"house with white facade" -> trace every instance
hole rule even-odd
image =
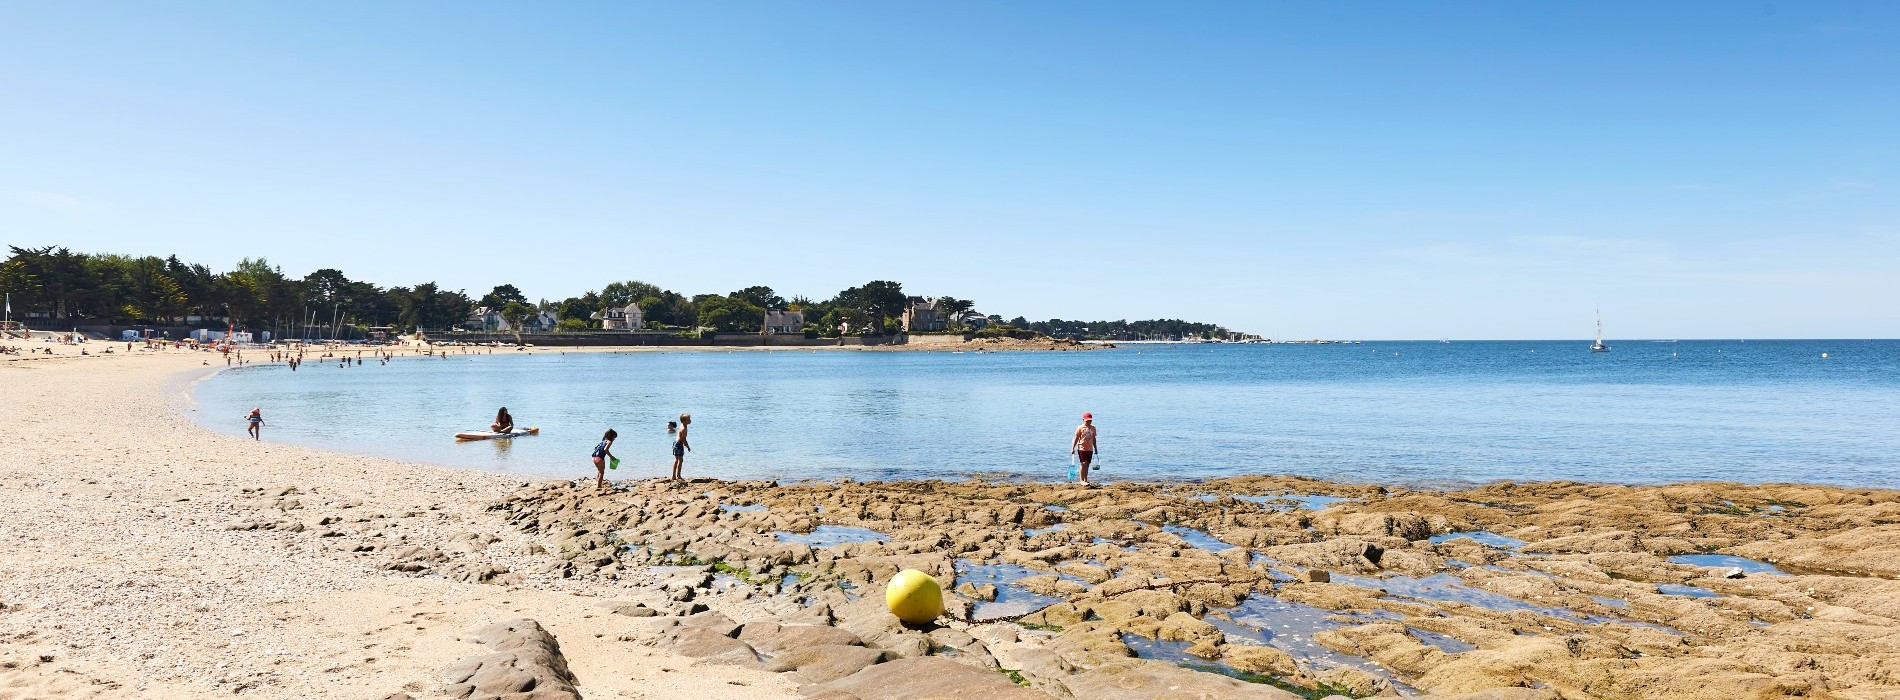
[[[644,315],[637,303],[630,303],[623,307],[609,307],[591,315],[590,318],[601,323],[604,330],[616,330],[629,331],[638,330],[644,326]]]
[[[505,330],[502,326],[506,325],[498,310],[486,306],[482,306],[475,309],[463,322],[464,328],[475,331],[490,332]]]

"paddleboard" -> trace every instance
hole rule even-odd
[[[538,434],[539,427],[524,428],[505,433],[499,433],[488,431],[468,431],[455,433],[455,438],[459,441],[465,441],[484,440],[500,438],[508,438]]]

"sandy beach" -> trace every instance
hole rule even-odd
[[[0,498],[0,605],[0,698],[192,698],[229,695],[272,698],[440,696],[442,669],[483,649],[460,638],[489,623],[527,616],[557,635],[588,698],[710,697],[744,684],[749,697],[792,697],[793,684],[773,674],[726,668],[684,670],[691,660],[617,641],[626,618],[608,612],[619,592],[636,592],[633,583],[507,586],[390,570],[382,558],[356,548],[456,542],[459,571],[530,568],[549,556],[530,554],[534,544],[484,507],[523,481],[518,478],[310,450],[225,436],[198,427],[181,412],[182,381],[200,372],[209,352],[112,354],[77,357],[78,347],[60,346],[56,356],[0,363],[0,409],[13,428],[0,441],[6,495]]]
[[[122,351],[0,361],[0,407],[12,423],[0,441],[0,523],[0,699],[266,697],[885,698],[1277,698],[1411,694],[1440,698],[1900,698],[1900,491],[1786,485],[1692,484],[1630,488],[1561,482],[1430,491],[1257,475],[1204,483],[1120,484],[1098,489],[1012,481],[779,484],[760,482],[628,483],[613,491],[272,444],[223,435],[195,426],[184,391],[210,353]],[[936,575],[956,621],[923,630],[903,627],[883,609],[882,584],[905,567]]]

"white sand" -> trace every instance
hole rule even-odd
[[[61,347],[57,357],[0,361],[0,563],[0,698],[197,698],[206,696],[381,698],[402,691],[424,698],[440,693],[439,670],[486,649],[458,638],[488,623],[519,617],[534,618],[557,636],[587,698],[702,698],[730,696],[739,684],[748,698],[794,698],[793,684],[779,675],[714,666],[686,669],[691,660],[617,640],[632,620],[605,611],[606,601],[653,599],[634,582],[587,583],[533,576],[521,587],[467,583],[384,570],[389,557],[349,551],[353,544],[465,543],[469,532],[499,542],[457,551],[469,563],[502,565],[520,573],[551,560],[483,507],[523,480],[517,477],[391,461],[276,444],[254,442],[201,429],[182,413],[185,378],[217,355],[178,351],[125,353],[123,345],[91,343],[91,352],[114,346],[115,354],[77,357],[77,348]],[[226,530],[247,518],[302,523],[303,532]],[[278,498],[283,486],[300,491]]]

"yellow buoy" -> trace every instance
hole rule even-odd
[[[925,624],[933,621],[944,613],[942,593],[938,582],[932,577],[919,570],[907,569],[896,574],[887,585],[886,600],[889,611],[903,621],[912,624]]]

